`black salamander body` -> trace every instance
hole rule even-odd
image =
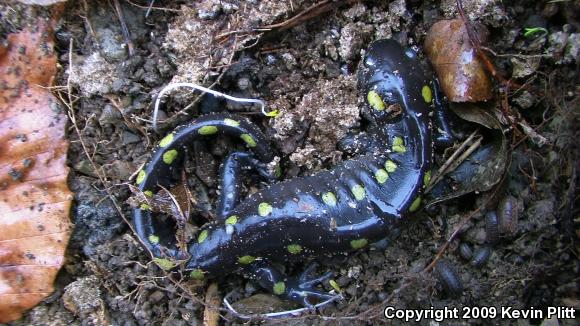
[[[160,147],[137,180],[141,190],[149,195],[161,186],[168,187],[173,181],[172,175],[182,164],[184,148],[195,139],[210,139],[220,133],[241,138],[254,153],[236,152],[227,157],[221,172],[221,197],[218,204],[217,219],[203,226],[195,239],[190,242],[187,254],[177,248],[173,228],[168,227],[145,209],[135,209],[134,220],[137,232],[155,256],[176,259],[188,259],[186,267],[194,278],[223,275],[239,269],[256,278],[261,285],[278,295],[309,305],[309,298],[326,299],[330,296],[316,290],[313,286],[329,276],[310,278],[306,273],[298,278],[287,277],[275,269],[270,263],[346,252],[361,248],[392,235],[406,216],[419,208],[421,191],[430,174],[432,143],[429,116],[432,94],[429,83],[413,53],[406,51],[394,40],[380,40],[371,45],[359,69],[359,86],[366,99],[364,113],[370,123],[367,132],[356,142],[359,155],[332,168],[307,177],[293,179],[273,184],[243,200],[239,198],[240,172],[242,166],[249,166],[267,177],[266,163],[272,159],[272,151],[262,133],[253,125],[242,118],[226,114],[204,116],[185,127],[176,130],[160,142]]]

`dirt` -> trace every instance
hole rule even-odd
[[[250,116],[269,136],[280,158],[284,179],[326,168],[347,157],[336,145],[348,133],[357,134],[364,124],[359,117],[360,98],[356,86],[356,70],[363,51],[372,40],[389,36],[420,51],[426,30],[437,20],[457,16],[455,1],[336,2],[335,9],[300,21],[290,28],[274,28],[270,31],[246,32],[254,28],[286,21],[314,3],[310,1],[203,1],[157,1],[146,18],[148,1],[119,1],[130,33],[133,53],[129,53],[112,1],[69,1],[56,31],[60,72],[55,84],[74,86],[76,121],[91,152],[85,153],[74,130],[70,129],[70,184],[75,193],[74,232],[68,249],[67,262],[57,281],[55,293],[14,325],[41,324],[51,325],[136,324],[191,325],[203,322],[206,283],[189,279],[179,280],[152,263],[127,224],[131,217],[129,185],[139,167],[149,159],[153,145],[169,130],[204,113],[225,109]],[[508,137],[514,148],[503,187],[493,189],[498,198],[510,193],[518,202],[519,214],[515,233],[494,246],[489,261],[479,268],[459,256],[458,247],[462,241],[476,250],[484,246],[486,235],[483,213],[471,217],[462,236],[451,242],[443,256],[456,270],[464,290],[457,298],[450,295],[432,273],[421,273],[467,214],[486,201],[490,193],[471,194],[420,212],[387,248],[375,248],[322,262],[317,272],[332,271],[345,299],[318,312],[330,319],[309,315],[306,321],[319,324],[382,322],[384,306],[404,308],[482,306],[525,308],[529,307],[570,306],[580,310],[578,295],[578,209],[574,202],[578,195],[578,98],[579,30],[577,0],[549,3],[527,0],[514,1],[507,4],[491,0],[463,0],[466,16],[491,28],[489,47],[496,55],[492,61],[499,73],[528,88],[511,89],[505,101],[517,119],[525,121],[549,142],[541,147],[533,136],[526,136],[519,125]],[[163,85],[178,81],[196,82],[236,96],[265,99],[268,108],[281,111],[276,118],[261,117],[256,107],[243,107],[179,90],[170,95],[162,105],[160,131],[151,128],[152,102]],[[194,190],[215,204],[216,190],[213,184],[220,158],[234,144],[227,139],[203,146],[209,154],[196,153],[196,161],[206,161],[214,167],[197,176],[201,185]],[[0,4],[0,39],[10,32],[35,24],[31,17],[50,15],[44,8],[12,4]],[[239,299],[263,292],[255,282],[234,274],[216,280],[221,296],[235,290]],[[523,37],[524,28],[542,26],[547,32],[533,38]],[[510,322],[521,324],[540,324],[543,320],[533,319]],[[241,322],[222,310],[227,324]],[[573,325],[575,321],[560,319],[560,325]],[[97,163],[97,171],[89,163],[87,154]],[[290,272],[298,272],[302,266],[288,266]],[[493,323],[479,318],[473,324]],[[285,306],[271,298],[273,306]],[[120,207],[118,211],[106,188]],[[499,108],[503,99],[497,92]]]

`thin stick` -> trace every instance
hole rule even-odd
[[[134,48],[131,37],[130,30],[129,30],[125,21],[124,16],[119,0],[113,0],[114,4],[117,15],[121,26],[121,30],[126,43],[128,48],[129,55],[132,56],[134,55]]]
[[[433,176],[432,180],[427,188],[426,187],[425,193],[427,193],[438,183],[449,167],[452,165],[453,161],[459,157],[465,148],[467,148],[478,133],[480,129],[478,129],[473,132],[447,160],[439,169],[435,175]]]

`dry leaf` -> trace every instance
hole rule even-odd
[[[56,58],[53,48],[52,32],[46,23],[39,23],[33,32],[22,32],[8,35],[6,46],[0,46],[0,322],[7,322],[19,318],[24,310],[31,308],[53,291],[53,281],[64,260],[64,255],[71,231],[69,216],[72,196],[67,184],[68,168],[65,161],[69,142],[65,139],[66,116],[60,110],[56,99],[47,88],[56,71]]]
[[[425,44],[425,50],[434,67],[444,93],[453,102],[474,102],[490,100],[493,96],[493,92],[490,78],[469,39],[465,25],[461,18],[452,20],[443,20],[434,24],[427,33]],[[485,26],[473,23],[474,29],[481,41],[485,42],[488,33]]]

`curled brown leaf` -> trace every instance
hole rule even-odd
[[[471,43],[463,19],[441,20],[434,24],[427,33],[425,44],[425,50],[436,72],[444,93],[453,102],[476,102],[489,100],[493,97],[492,84],[484,65],[479,58],[475,49]],[[484,42],[488,33],[483,25],[474,24],[475,30],[480,41]]]

